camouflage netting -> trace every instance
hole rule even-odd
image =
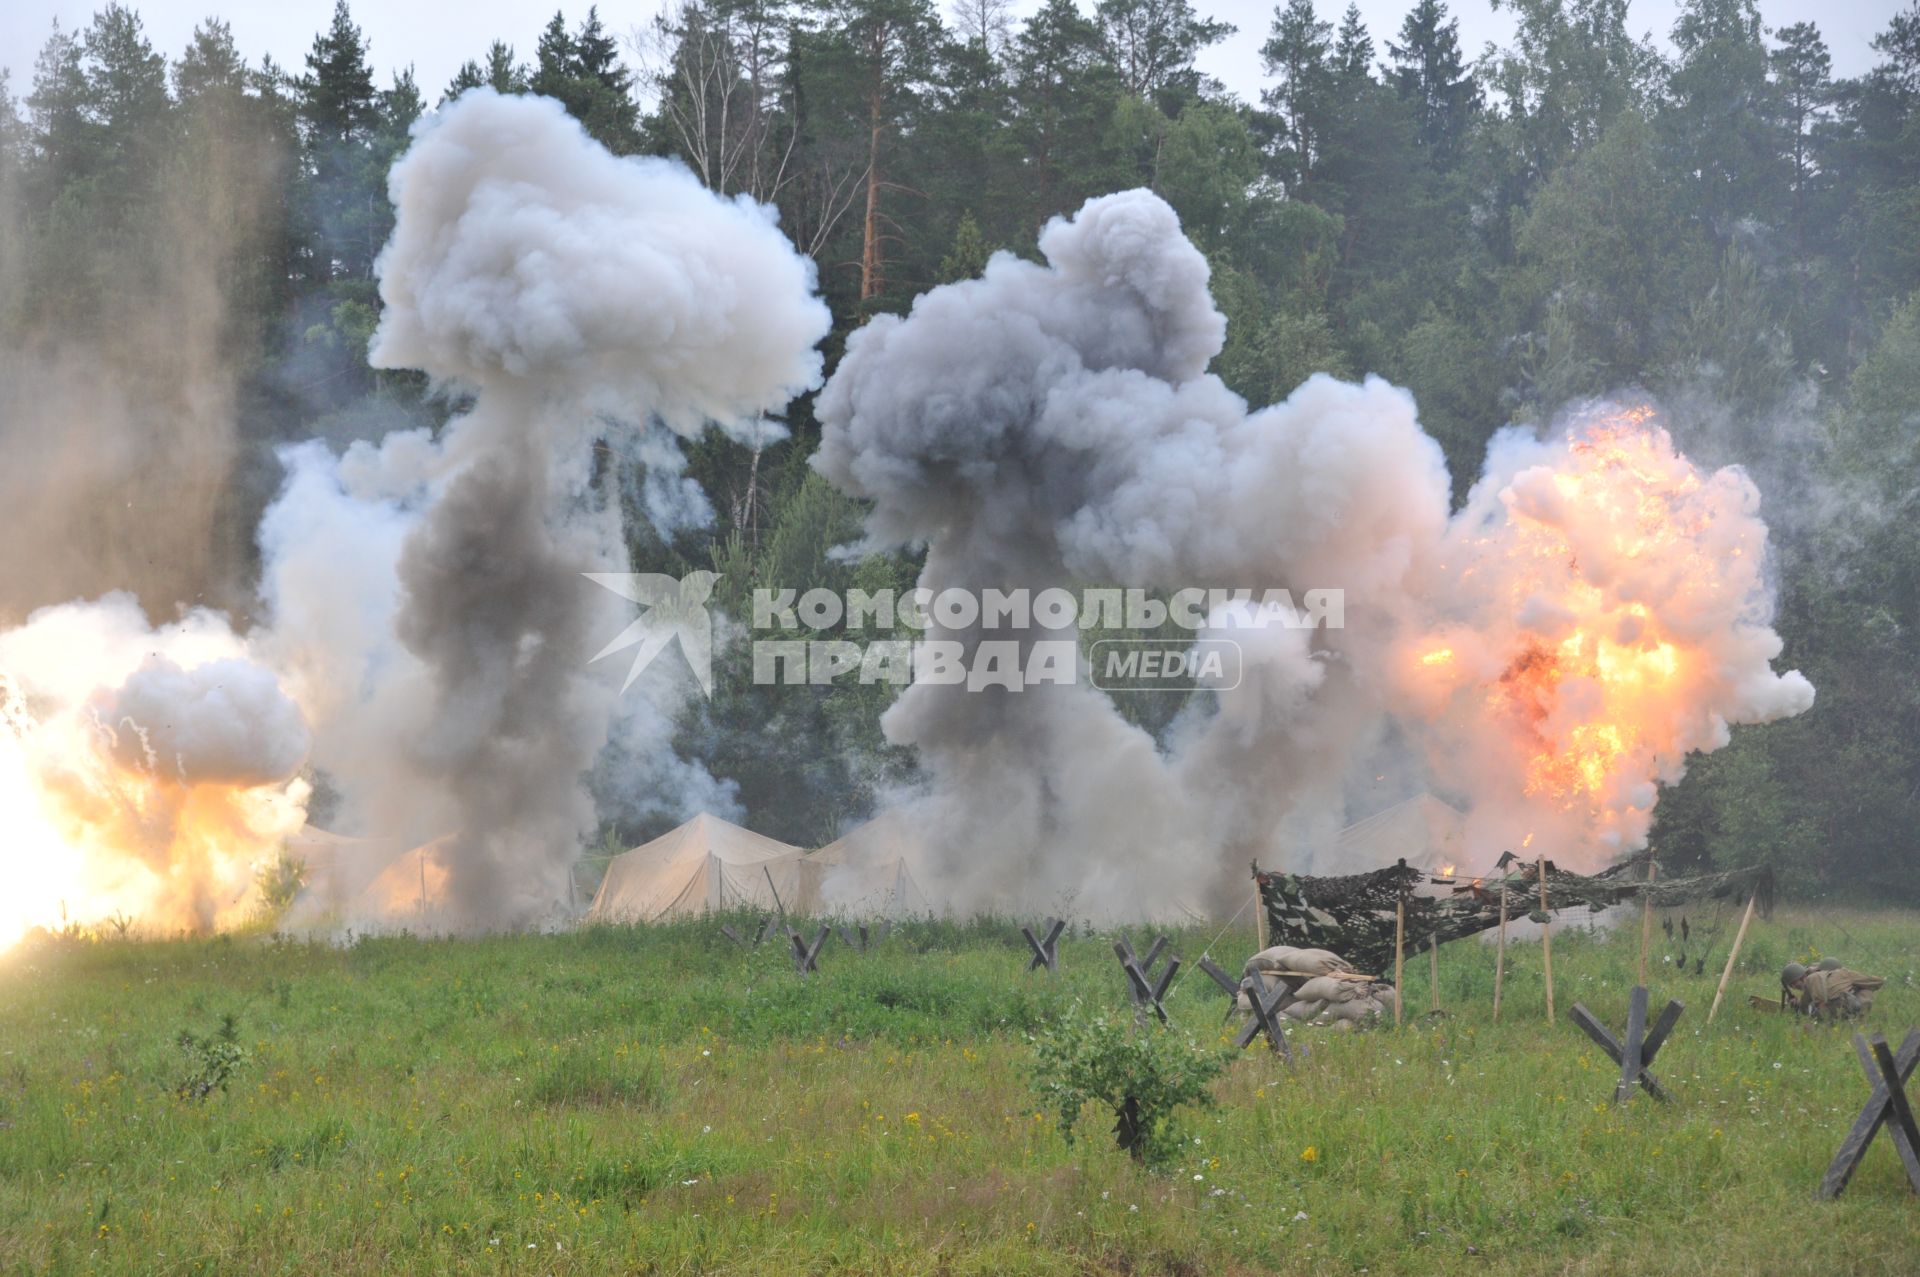
[[[1499,874],[1475,880],[1453,879],[1450,893],[1437,896],[1414,894],[1430,877],[1404,864],[1360,875],[1316,877],[1253,870],[1268,920],[1269,943],[1328,949],[1349,959],[1362,972],[1381,975],[1393,966],[1397,901],[1406,900],[1405,947],[1410,952],[1425,947],[1431,937],[1443,943],[1481,933],[1499,926],[1501,887],[1508,888],[1508,918],[1522,918],[1540,909],[1539,865],[1504,856]],[[1654,907],[1666,908],[1716,897],[1740,904],[1752,893],[1763,914],[1772,912],[1773,874],[1766,866],[1647,883],[1644,852],[1591,877],[1575,874],[1546,862],[1547,906],[1554,911],[1582,907],[1595,911],[1649,894]]]

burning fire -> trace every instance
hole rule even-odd
[[[1812,702],[1812,688],[1797,672],[1777,676],[1768,665],[1782,645],[1766,623],[1772,601],[1761,573],[1766,535],[1753,486],[1738,469],[1704,473],[1678,451],[1649,408],[1636,407],[1587,416],[1559,440],[1496,439],[1484,478],[1455,522],[1444,559],[1444,620],[1412,638],[1404,665],[1411,702],[1428,709],[1436,770],[1499,817],[1501,841],[1546,822],[1569,853],[1595,859],[1644,842],[1659,784],[1679,780],[1687,754],[1724,746],[1732,722],[1757,722],[1798,713]]]
[[[305,724],[266,671],[242,659],[242,644],[207,615],[166,633],[149,634],[130,599],[49,609],[0,640],[0,870],[8,889],[0,898],[0,950],[9,947],[35,926],[127,926],[149,934],[207,930],[241,923],[258,905],[256,872],[303,823],[307,785],[293,776],[305,754]]]

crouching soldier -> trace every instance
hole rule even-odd
[[[1812,969],[1798,963],[1790,963],[1781,971],[1782,1007],[1790,1004],[1797,1013],[1825,1020],[1852,1018],[1863,1015],[1870,1009],[1875,995],[1885,982],[1884,978],[1856,972],[1843,967],[1837,958],[1827,958]]]

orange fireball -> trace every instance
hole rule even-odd
[[[1767,536],[1752,483],[1735,467],[1705,474],[1678,451],[1651,408],[1634,406],[1589,414],[1556,440],[1504,434],[1490,448],[1488,470],[1451,526],[1430,625],[1410,637],[1404,659],[1437,780],[1471,797],[1484,836],[1504,842],[1542,825],[1552,831],[1556,854],[1592,864],[1644,843],[1659,785],[1680,779],[1688,755],[1725,745],[1730,724],[1785,717],[1809,706],[1813,689],[1797,672],[1775,675],[1769,664],[1782,645],[1769,626],[1772,599],[1762,574]]]

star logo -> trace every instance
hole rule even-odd
[[[589,660],[590,664],[631,647],[638,647],[621,689],[624,694],[647,668],[675,639],[704,695],[712,697],[712,623],[706,604],[720,575],[699,569],[679,579],[659,573],[583,573],[589,580],[639,605],[641,615]]]

